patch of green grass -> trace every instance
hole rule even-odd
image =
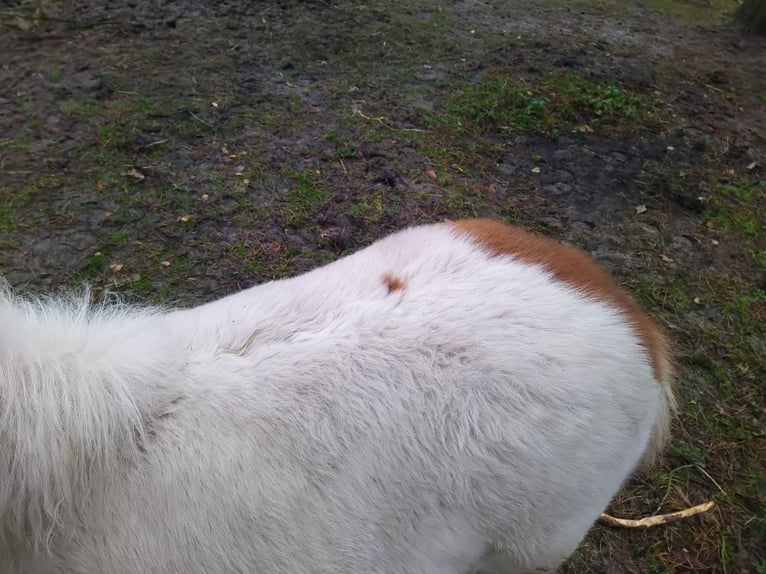
[[[637,114],[637,108],[643,103],[643,99],[638,95],[629,93],[613,84],[591,84],[590,87],[586,84],[582,84],[580,89],[582,89],[584,97],[584,102],[598,115],[604,115],[613,117],[634,118]]]
[[[674,444],[673,449],[676,455],[680,456],[690,462],[700,464],[706,464],[707,460],[707,453],[705,449],[698,445],[686,442]]]
[[[46,184],[44,181],[40,180],[27,185],[15,193],[9,192],[2,192],[0,202],[0,233],[10,233],[19,225],[19,210],[30,204],[36,196],[40,194],[45,188]]]
[[[101,275],[104,271],[107,265],[109,258],[107,250],[100,249],[86,256],[86,263],[78,279],[81,281],[89,281]]]
[[[350,146],[345,145],[340,147],[336,150],[336,154],[339,159],[357,158],[357,152],[354,148]]]
[[[766,334],[766,295],[763,290],[756,288],[751,293],[735,295],[732,300],[727,301],[724,305],[723,313],[732,317],[740,327],[756,333],[762,333]]]
[[[21,152],[26,152],[30,149],[30,144],[25,142],[20,141],[15,139],[9,138],[10,139],[0,140],[0,148],[6,149],[10,151]]]
[[[155,151],[161,151],[161,147],[156,145],[146,149],[142,140],[141,128],[137,124],[136,119],[127,119],[123,120],[106,121],[97,128],[97,140],[99,147],[95,154],[94,160],[106,165],[113,163],[112,159],[128,154],[132,155],[138,152]],[[166,138],[159,138],[158,142]]]
[[[752,217],[746,217],[742,222],[742,231],[747,235],[755,236],[759,234],[760,230],[760,224],[756,218]]]
[[[59,102],[59,107],[63,113],[71,116],[76,119],[81,120],[94,116],[100,116],[103,112],[102,107],[95,101],[85,99],[79,100],[63,100]]]
[[[704,299],[716,303],[722,318],[713,331],[702,334],[694,346],[694,354],[684,357],[686,372],[690,372],[702,388],[715,390],[715,402],[711,404],[702,396],[689,402],[684,412],[687,420],[688,429],[695,427],[704,431],[695,435],[706,437],[709,445],[708,457],[711,465],[720,464],[722,459],[721,448],[731,450],[727,455],[736,456],[745,461],[757,455],[751,448],[753,442],[765,437],[760,420],[763,396],[763,382],[766,378],[766,368],[761,360],[764,350],[763,342],[766,331],[766,292],[759,288],[755,288],[745,280],[727,272],[707,272],[704,284],[694,285],[695,279],[691,281],[693,290],[702,294]],[[739,497],[749,497],[753,491],[753,485],[738,479],[737,484],[728,488],[739,491]],[[686,451],[677,453],[689,458],[698,457],[700,453],[692,452],[685,443],[696,444],[686,440],[675,447]],[[716,473],[735,473],[734,469],[724,466]]]
[[[152,298],[155,291],[151,281],[147,276],[141,276],[131,283],[131,291],[137,294],[146,299]]]
[[[471,176],[479,176],[494,169],[494,159],[502,150],[501,146],[486,139],[477,139],[460,137],[451,130],[432,130],[413,136],[421,150],[432,164],[440,186],[453,186],[455,178],[461,180]]]
[[[236,267],[239,272],[249,275],[257,275],[263,268],[263,261],[260,256],[260,250],[251,245],[245,243],[241,241],[237,241],[226,248],[226,255],[234,259],[236,263]]]
[[[612,84],[595,83],[573,74],[553,74],[535,84],[514,80],[507,74],[491,73],[478,83],[469,84],[448,99],[444,111],[437,121],[458,129],[483,133],[524,132],[540,133],[554,136],[561,130],[574,127],[579,123],[595,124],[608,122],[615,123],[635,118],[640,111],[649,108],[645,97]]]
[[[15,210],[11,206],[4,202],[0,202],[0,233],[8,233],[14,228]]]
[[[712,25],[721,23],[730,20],[731,16],[738,5],[738,2],[731,0],[705,0],[701,2],[684,0],[646,0],[648,4],[655,9],[675,16],[679,16],[689,21],[697,24]]]
[[[537,93],[520,85],[515,85],[500,77],[494,77],[477,84],[468,86],[448,102],[446,119],[453,127],[468,128],[481,132],[513,130],[543,132],[551,129],[554,119],[550,112],[550,99],[541,93]]]
[[[753,196],[750,190],[746,188],[730,184],[722,184],[718,190],[719,194],[725,197],[734,197],[738,199],[743,201],[748,200]]]
[[[736,233],[755,238],[761,234],[763,223],[760,212],[762,200],[758,198],[764,193],[756,193],[754,188],[744,185],[723,184],[719,186],[710,199],[710,206],[705,215],[719,230],[728,233]]]
[[[285,220],[289,224],[299,224],[305,221],[330,195],[316,171],[307,169],[300,171],[287,171],[290,181],[293,186],[285,195],[284,202],[282,208]]]
[[[105,239],[104,242],[107,245],[116,247],[128,244],[132,240],[132,236],[127,232],[122,230],[110,233]]]
[[[173,289],[169,283],[163,283],[150,295],[152,300],[162,303],[168,303],[172,304],[175,300],[175,294]]]
[[[477,199],[476,195],[466,188],[461,186],[450,186],[444,190],[444,200],[448,207],[455,213],[457,217],[477,217],[479,214],[477,210]]]
[[[632,280],[627,286],[638,302],[647,309],[658,308],[663,308],[671,311],[676,314],[682,313],[690,308],[693,303],[693,298],[689,295],[688,291],[672,278],[668,276],[663,284],[653,280],[644,281],[636,279]]]
[[[717,561],[733,572],[742,559],[732,550],[741,547],[742,532],[752,530],[744,538],[750,542],[756,539],[752,532],[766,512],[761,494],[764,484],[762,463],[758,444],[766,437],[759,419],[762,415],[763,382],[766,372],[761,362],[762,345],[742,344],[753,340],[754,325],[733,321],[727,326],[715,325],[690,327],[699,332],[693,339],[679,346],[689,349],[690,354],[679,354],[678,366],[681,398],[685,399],[679,414],[682,422],[675,428],[675,438],[666,454],[669,464],[652,473],[653,483],[659,494],[671,501],[674,508],[688,506],[687,501],[676,494],[696,491],[701,487],[709,491],[707,496],[718,501],[722,515],[720,524],[695,531],[693,540],[689,538],[692,531],[672,531],[664,541],[664,548],[696,548],[701,564],[710,562],[710,552],[715,552]],[[711,274],[707,288],[718,297],[716,301],[735,301],[742,286],[732,275]],[[697,294],[702,288],[699,277],[692,276],[688,284],[691,291]],[[723,315],[738,314],[739,310],[727,310],[724,303]],[[756,292],[752,296],[757,300],[761,295]]]
[[[365,193],[362,197],[347,207],[344,211],[347,215],[363,218],[368,222],[380,222],[384,216],[385,212],[386,194],[381,190],[374,190],[369,193]]]

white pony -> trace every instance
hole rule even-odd
[[[660,449],[673,408],[669,354],[661,331],[580,251],[491,220],[466,220],[405,229],[339,261],[295,278],[267,283],[190,310],[143,310],[114,302],[91,306],[87,296],[36,300],[20,298],[5,288],[0,295],[0,572],[17,574],[466,574],[492,567],[507,573],[554,569],[571,553],[632,471]]]

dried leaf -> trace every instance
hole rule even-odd
[[[102,190],[105,188],[106,188],[107,184],[105,181],[101,180],[98,180],[96,184],[97,189]]]
[[[111,263],[109,267],[111,271],[115,272],[119,272],[123,269],[124,265],[120,263]]]
[[[673,259],[669,257],[666,255],[663,254],[659,257],[661,257],[662,261],[667,262],[673,262]]]
[[[747,171],[748,170],[752,170],[756,167],[757,163],[756,162],[752,162],[746,166]]]
[[[16,16],[13,20],[10,21],[10,24],[15,27],[24,32],[28,31],[35,25],[34,21],[24,18],[20,16]]]
[[[426,169],[426,175],[432,179],[435,180],[437,179],[437,175],[435,171],[433,169],[429,168],[430,169]]]
[[[635,207],[635,210],[636,214],[642,214],[648,211],[646,205],[640,204]]]
[[[145,179],[145,176],[137,170],[135,168],[131,168],[125,175],[137,181],[141,181]]]

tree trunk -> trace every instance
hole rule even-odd
[[[735,23],[745,32],[762,35],[766,35],[766,0],[744,0],[734,14]]]

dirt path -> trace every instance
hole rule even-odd
[[[673,335],[678,347],[683,411],[668,458],[659,469],[630,483],[610,511],[621,516],[642,516],[715,499],[718,510],[685,523],[644,532],[597,528],[564,571],[583,573],[766,572],[766,368],[763,361],[766,325],[766,41],[738,37],[720,16],[727,2],[665,1],[395,1],[151,2],[136,0],[105,9],[95,2],[63,0],[47,7],[50,18],[23,32],[9,13],[31,15],[29,5],[0,7],[0,159],[0,272],[17,288],[33,291],[69,288],[84,281],[144,300],[190,303],[212,299],[255,282],[302,272],[407,224],[476,215],[493,215],[526,225],[581,246],[595,255]]]

